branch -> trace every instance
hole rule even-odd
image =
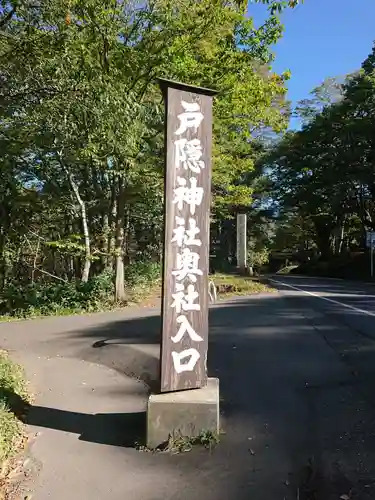
[[[53,97],[57,95],[64,94],[71,92],[76,93],[81,91],[78,89],[67,89],[59,90],[55,88],[42,87],[40,88],[32,89],[28,91],[18,92],[13,94],[9,93],[8,94],[4,93],[0,96],[0,103],[4,104],[8,101],[21,98],[22,99],[26,98],[30,96],[35,96],[39,98],[44,97]]]
[[[65,283],[69,283],[68,280],[66,280],[60,277],[54,275],[50,273],[39,268],[35,268],[31,265],[26,262],[24,263],[29,267],[34,269],[43,274],[45,274],[57,280],[61,281]]]
[[[71,172],[68,168],[65,163],[62,159],[62,153],[61,151],[57,153],[59,163],[63,170],[66,174],[68,178],[69,183],[74,194],[81,208],[84,207],[84,202],[81,197],[79,191],[78,187]]]
[[[4,18],[0,20],[0,28],[3,28],[12,18],[16,11],[16,10],[15,6]]]

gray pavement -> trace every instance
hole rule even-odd
[[[0,324],[0,346],[7,349],[24,364],[36,393],[36,401],[30,413],[30,430],[37,434],[30,447],[28,464],[34,463],[32,478],[24,483],[25,491],[30,488],[35,499],[74,499],[187,500],[193,498],[209,500],[314,500],[332,500],[347,495],[350,500],[375,498],[375,419],[373,389],[375,367],[375,287],[332,280],[274,276],[279,293],[238,299],[214,306],[210,311],[209,374],[220,377],[224,434],[219,447],[210,451],[199,449],[181,455],[155,454],[136,451],[133,444],[142,437],[147,389],[144,382],[152,385],[157,372],[159,318],[157,310],[135,308],[103,314]]]

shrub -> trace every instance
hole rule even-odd
[[[125,280],[126,286],[132,288],[144,284],[148,284],[157,282],[161,277],[161,268],[159,264],[154,262],[140,261],[128,265],[125,269]]]
[[[17,452],[22,442],[23,433],[23,429],[13,410],[17,403],[19,407],[19,401],[27,402],[28,397],[26,389],[26,383],[24,377],[24,373],[21,367],[10,360],[8,356],[4,351],[0,351],[0,470],[2,470],[3,462],[9,458]]]
[[[35,283],[22,286],[16,283],[10,283],[0,295],[0,316],[21,318],[50,315],[60,315],[84,312],[94,312],[107,309],[113,306],[114,288],[114,276],[111,270],[90,278],[86,284],[78,280],[73,280],[69,282],[50,282]],[[144,296],[152,286],[160,281],[161,273],[159,263],[141,261],[132,263],[125,268],[125,284],[131,301]]]
[[[37,283],[21,286],[14,284],[9,284],[0,297],[0,314],[16,317],[26,317],[40,315],[47,315],[60,314],[83,311],[93,312],[99,310],[108,305],[112,302],[114,287],[112,273],[104,273],[90,279],[86,284],[80,281],[44,283]]]

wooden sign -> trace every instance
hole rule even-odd
[[[161,392],[198,388],[207,384],[208,310],[209,229],[209,219],[211,194],[212,98],[214,91],[185,85],[165,80],[160,80],[165,102],[165,225],[162,309],[161,374]]]

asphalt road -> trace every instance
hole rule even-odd
[[[72,499],[189,500],[194,497],[209,500],[292,500],[375,499],[375,286],[331,280],[284,276],[273,276],[278,293],[238,299],[214,306],[210,311],[209,374],[220,378],[223,437],[218,447],[210,451],[198,449],[179,455],[141,453],[134,448],[134,442],[141,437],[147,391],[143,383],[123,376],[131,374],[149,383],[154,379],[157,369],[159,317],[155,309],[133,309],[97,315],[47,319],[38,321],[0,324],[0,346],[11,350],[14,356],[25,364],[33,386],[38,388],[35,408],[31,415],[31,428],[41,432],[29,451],[36,465],[32,482],[27,483],[34,493],[33,499]]]

